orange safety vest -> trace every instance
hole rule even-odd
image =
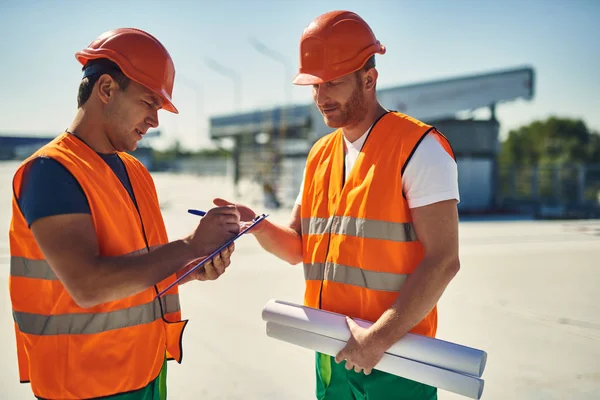
[[[454,155],[447,139],[429,125],[397,112],[388,112],[374,124],[353,167],[344,184],[344,143],[341,128],[320,139],[312,148],[307,159],[305,182],[301,206],[304,273],[306,282],[304,305],[374,322],[395,302],[403,284],[425,255],[423,247],[416,236],[408,203],[404,196],[401,176],[416,147],[427,134],[433,134],[454,159]],[[431,311],[411,332],[434,337],[437,329],[437,310],[435,306]]]
[[[94,398],[136,390],[144,387],[159,375],[165,357],[181,362],[182,355],[181,340],[187,320],[182,322],[177,284],[158,300],[156,294],[176,279],[174,275],[151,288],[130,297],[84,309],[78,306],[57,277],[41,251],[17,203],[25,165],[35,157],[44,156],[57,160],[76,178],[86,195],[97,235],[100,255],[105,257],[129,255],[145,253],[168,242],[154,184],[150,175],[141,163],[127,153],[118,153],[129,176],[138,207],[132,201],[127,191],[118,178],[100,156],[74,135],[64,133],[43,147],[22,163],[15,174],[13,184],[12,219],[9,233],[11,258],[9,287],[15,325],[20,380],[24,383],[30,382],[34,395],[48,399],[73,399]]]

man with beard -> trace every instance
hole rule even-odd
[[[377,73],[374,54],[385,54],[385,49],[362,18],[352,12],[334,11],[319,16],[304,30],[300,44],[300,69],[294,80],[297,85],[312,85],[313,98],[327,125],[337,130],[315,142],[308,156],[303,183],[288,226],[280,226],[265,220],[252,231],[264,249],[292,264],[303,262],[306,285],[304,305],[346,315],[351,337],[346,346],[335,358],[316,353],[317,399],[436,399],[438,389],[373,369],[386,350],[408,332],[435,337],[437,326],[437,302],[459,269],[457,203],[459,199],[456,163],[449,142],[435,128],[404,114],[387,110],[379,104],[376,94]],[[243,222],[251,220],[255,214],[250,208],[238,205]],[[373,321],[372,327],[363,330],[351,317]],[[222,199],[214,199],[218,206],[232,204]]]

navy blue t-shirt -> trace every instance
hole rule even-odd
[[[91,214],[87,198],[81,186],[70,172],[56,160],[46,157],[39,157],[30,162],[25,168],[18,203],[21,210],[29,226],[38,219],[49,216],[65,214],[82,213]],[[117,154],[105,154],[97,153],[110,167],[125,187],[133,201],[137,206],[130,181],[123,163]]]

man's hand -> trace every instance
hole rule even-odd
[[[204,281],[209,280],[216,280],[224,273],[231,262],[230,260],[231,256],[235,249],[235,245],[233,242],[231,245],[223,250],[212,259],[205,263],[202,267],[197,269],[185,277],[180,283],[181,284],[194,280]],[[205,258],[201,258],[191,262],[186,266],[176,273],[179,278],[203,260]]]
[[[351,335],[345,347],[336,355],[335,360],[338,364],[345,360],[346,362],[345,367],[348,371],[353,369],[358,373],[364,370],[365,375],[369,375],[380,360],[387,349],[381,347],[379,343],[375,342],[370,330],[360,327],[355,321],[346,316],[346,321],[351,333]]]
[[[188,237],[186,241],[191,246],[194,258],[201,258],[209,255],[238,234],[240,230],[240,213],[235,206],[227,205],[227,206],[211,208],[201,220],[195,232]]]
[[[216,198],[212,201],[217,207],[234,206],[236,207],[240,214],[240,228],[244,229],[252,224],[253,220],[257,215],[252,209],[247,206],[240,204],[235,204],[221,198]],[[258,224],[249,231],[249,233],[258,233],[262,228],[264,224]]]
[[[226,270],[226,269],[231,263],[230,259],[231,255],[235,249],[235,245],[233,242],[231,245],[223,250],[209,261],[203,265],[204,268],[198,268],[197,270],[190,274],[194,279],[201,281],[211,280],[215,280],[221,276]]]
[[[254,234],[261,247],[270,253],[294,265],[299,264],[302,260],[301,216],[301,210],[300,205],[296,204],[292,212],[291,220],[289,226],[284,226],[273,223],[268,220],[264,220],[252,227],[248,232]],[[252,224],[256,214],[252,209],[244,205],[238,204],[234,204],[221,198],[214,198],[213,203],[220,207],[234,207],[239,211],[241,224],[240,229],[245,229]]]

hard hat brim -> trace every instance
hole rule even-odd
[[[179,114],[179,112],[177,108],[170,102],[165,102],[165,103],[162,108],[166,111],[176,114]]]
[[[179,114],[178,110],[168,97],[164,94],[162,94],[161,97],[163,100],[163,104],[162,109],[164,109],[164,110],[175,114]],[[148,89],[152,90],[151,88]]]
[[[293,82],[293,84],[301,86],[305,86],[325,83],[328,82],[323,79],[322,78],[312,74],[304,73],[299,73],[294,77]]]

